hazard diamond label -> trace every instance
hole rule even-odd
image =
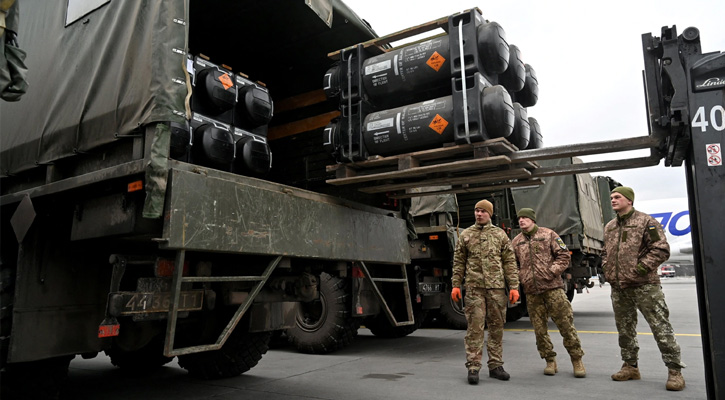
[[[227,90],[233,86],[234,84],[229,75],[222,73],[219,77],[218,79],[222,84],[224,86],[225,90]]]
[[[448,123],[445,119],[438,114],[437,113],[429,125],[429,127],[435,131],[439,134],[442,134],[446,127],[447,127]]]
[[[443,56],[436,51],[435,51],[426,62],[426,64],[436,71],[437,72],[438,72],[445,62],[446,60]]]

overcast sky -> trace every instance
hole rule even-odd
[[[725,51],[725,0],[658,1],[616,0],[598,2],[584,1],[493,1],[459,0],[431,1],[409,0],[343,0],[381,36],[474,7],[481,9],[484,18],[501,24],[506,33],[509,44],[516,44],[521,51],[523,60],[536,70],[540,87],[538,104],[528,109],[528,114],[540,122],[545,147],[648,135],[647,120],[641,72],[643,68],[641,34],[650,32],[659,37],[662,26],[676,25],[680,35],[688,26],[699,28],[703,52]],[[601,173],[635,189],[638,200],[687,196],[684,167],[666,167],[662,161],[659,166]],[[603,156],[587,157],[585,161],[650,155],[647,150]]]

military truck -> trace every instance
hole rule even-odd
[[[345,55],[377,40],[375,32],[340,1],[294,3],[217,0],[147,3],[72,0],[50,4],[25,0],[17,39],[28,50],[29,90],[18,104],[0,103],[3,143],[0,160],[2,314],[0,356],[6,381],[52,393],[74,355],[92,357],[104,350],[117,367],[143,373],[178,356],[181,367],[202,378],[231,377],[252,368],[266,351],[271,333],[284,330],[301,351],[324,353],[349,345],[362,322],[379,336],[404,336],[419,327],[429,297],[439,296],[444,270],[410,263],[415,238],[406,200],[415,194],[347,187],[330,178],[352,170],[339,159],[378,161],[353,138],[347,143],[330,131],[351,115],[349,90],[330,93],[331,76],[343,77],[344,63],[330,69],[330,57]],[[500,27],[482,18],[479,10],[468,10],[428,25],[447,28],[450,71],[436,78],[426,95],[439,95],[461,148],[437,141],[436,164],[448,164],[450,150],[475,152],[473,167],[501,162],[502,157],[482,160],[493,137],[510,135],[519,148],[536,147],[539,127],[523,107],[535,104],[538,93],[535,73],[506,42]],[[428,68],[445,72],[446,61],[439,58],[443,38],[413,48],[413,65],[421,60],[417,55],[434,49]],[[434,134],[450,137],[443,120],[435,117]],[[496,55],[489,59],[479,58],[478,42]],[[389,50],[387,43],[376,43],[363,52]],[[459,70],[461,78],[451,74],[469,57],[475,61]],[[370,71],[378,71],[393,59],[377,62]],[[470,99],[472,115],[460,114]],[[399,160],[417,168],[409,154]],[[454,95],[445,99],[447,81]]]
[[[400,336],[414,331],[421,321],[420,276],[411,262],[404,204],[385,193],[367,193],[326,183],[335,160],[321,139],[331,119],[345,114],[319,85],[331,63],[328,53],[376,38],[375,32],[339,0],[297,3],[217,0],[150,3],[70,0],[49,4],[25,0],[17,39],[27,52],[29,90],[19,103],[0,103],[2,137],[0,172],[2,312],[0,354],[5,383],[51,394],[58,389],[73,356],[93,357],[104,350],[114,365],[139,373],[168,363],[174,356],[191,374],[204,378],[235,376],[255,366],[265,352],[272,332],[285,330],[301,351],[328,352],[351,343],[361,322],[381,336]],[[484,22],[478,14],[458,15],[459,27],[474,32]],[[519,86],[533,74],[517,58]],[[516,117],[529,123],[519,105]],[[480,76],[472,90],[483,90]],[[504,94],[496,89],[488,99]]]
[[[114,364],[128,371],[145,372],[178,356],[180,365],[202,379],[235,376],[255,366],[265,352],[272,332],[294,327],[302,314],[329,291],[336,292],[334,315],[321,324],[328,337],[315,339],[314,347],[338,348],[356,330],[352,309],[370,317],[380,312],[398,328],[414,324],[406,266],[410,262],[405,219],[384,195],[362,195],[338,190],[334,196],[304,189],[315,179],[295,180],[322,148],[307,149],[299,143],[319,133],[338,110],[325,97],[319,83],[330,64],[327,53],[375,37],[375,33],[341,1],[312,2],[200,0],[161,2],[22,0],[18,42],[27,52],[29,90],[19,103],[0,102],[0,180],[2,315],[0,341],[4,397],[19,387],[53,396],[76,354],[88,358],[106,351]],[[351,289],[360,289],[365,284],[366,308],[352,302]],[[397,296],[402,309],[392,312],[386,301]]]

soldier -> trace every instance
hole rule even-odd
[[[660,284],[660,280],[656,272],[659,265],[669,258],[669,246],[662,227],[655,218],[633,209],[634,191],[628,187],[618,187],[611,191],[611,204],[618,216],[605,226],[605,251],[603,255],[603,266],[606,279],[611,284],[611,297],[623,363],[621,370],[611,376],[614,381],[638,380],[641,376],[637,365],[639,349],[636,330],[637,318],[637,309],[641,312],[651,329],[661,353],[663,360],[669,371],[665,389],[678,391],[684,389],[685,382],[680,370],[686,366],[680,359],[680,348],[675,338],[673,329],[669,321],[669,313]]]
[[[560,275],[568,268],[571,257],[566,245],[553,230],[535,225],[536,215],[532,208],[522,208],[517,214],[522,232],[515,237],[512,244],[519,266],[520,280],[527,298],[528,313],[535,332],[537,348],[542,359],[546,359],[545,375],[555,375],[558,371],[555,352],[549,335],[547,323],[550,316],[559,329],[573,365],[574,376],[581,379],[587,375],[582,360],[583,352],[577,332],[574,326],[572,308],[564,291],[564,283]]]
[[[462,232],[455,248],[451,298],[455,301],[461,301],[461,284],[465,276],[465,313],[468,324],[467,332],[464,341],[467,355],[468,383],[478,384],[481,365],[485,323],[489,331],[487,346],[489,376],[501,380],[507,380],[511,377],[503,368],[502,349],[503,328],[508,300],[515,304],[519,297],[518,288],[518,273],[510,240],[503,230],[492,224],[493,204],[485,199],[476,203],[474,212],[476,223]],[[507,300],[506,285],[510,288]]]

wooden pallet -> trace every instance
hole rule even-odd
[[[532,178],[532,171],[539,166],[534,162],[512,162],[510,155],[518,149],[504,138],[498,138],[472,144],[456,145],[387,157],[377,156],[365,161],[326,166],[327,172],[335,172],[336,178],[325,181],[333,185],[352,185],[366,193],[390,193],[391,198],[405,198],[446,193],[481,192],[517,186],[533,186],[543,183],[540,179]],[[439,185],[451,186],[451,189],[412,193],[412,190]]]

